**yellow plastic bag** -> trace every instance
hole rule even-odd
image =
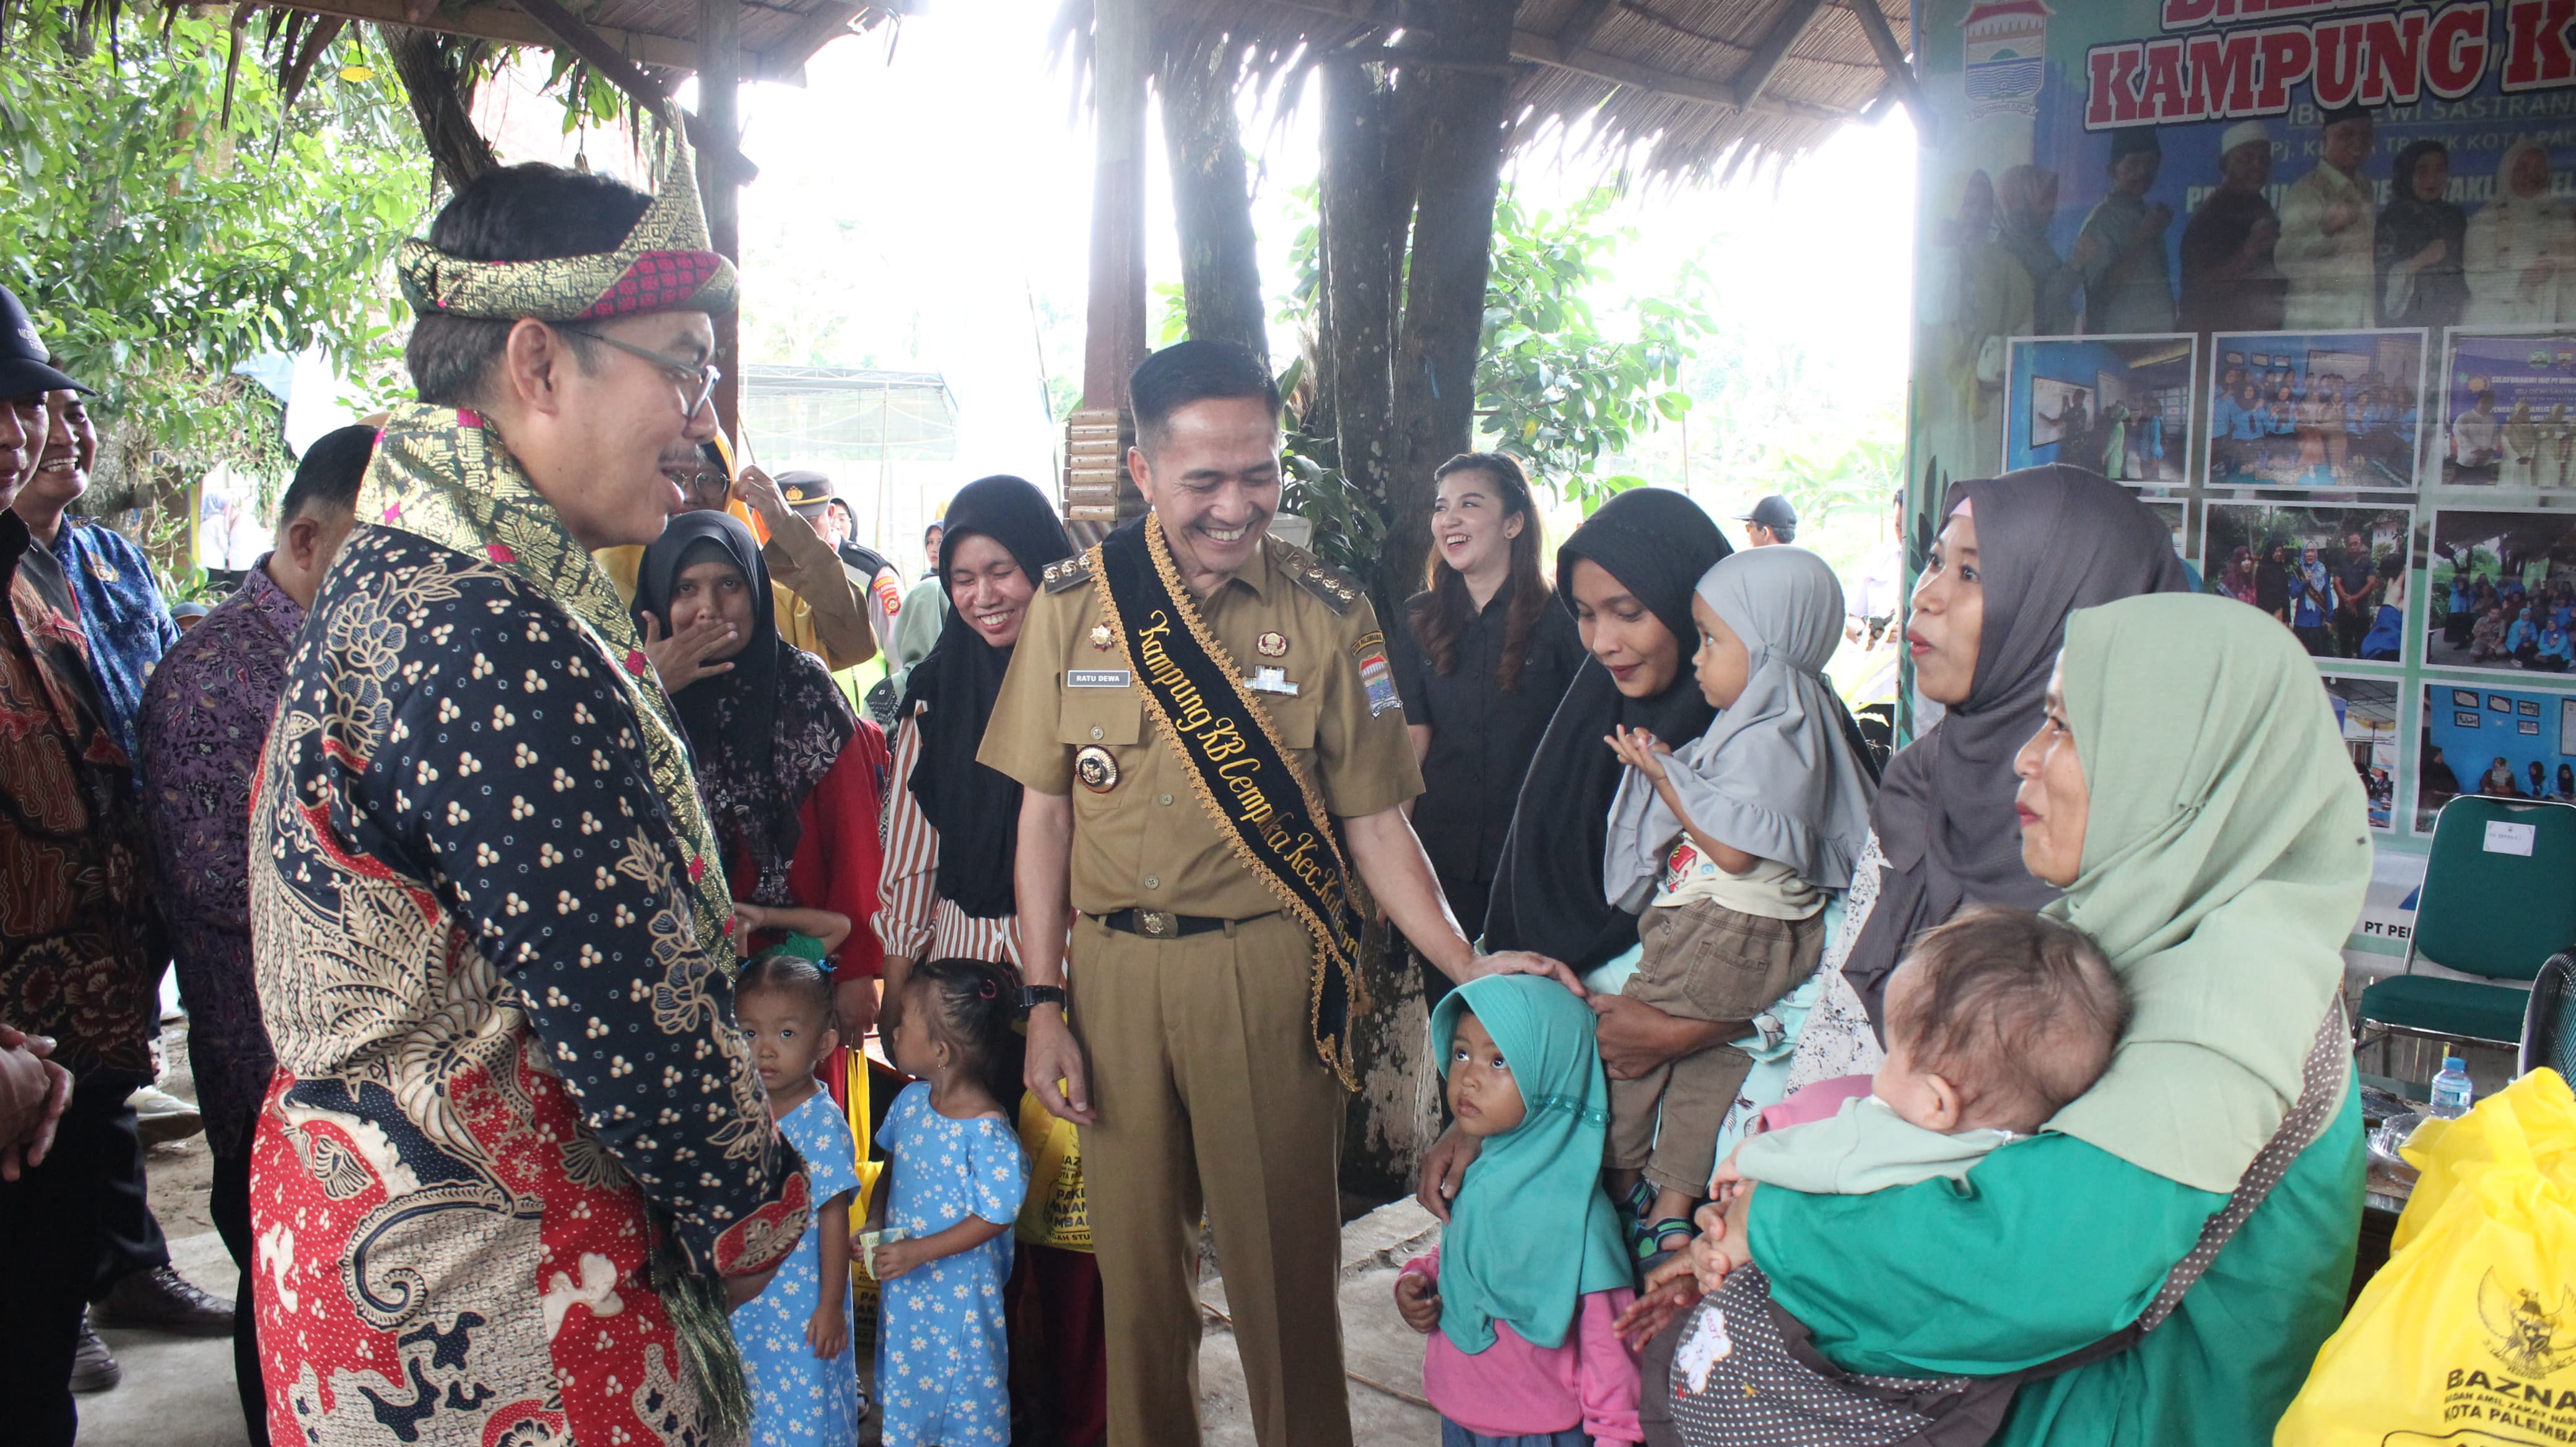
[[[2402,1152],[2422,1174],[2394,1233],[2392,1255],[2321,1350],[2310,1376],[2277,1428],[2274,1443],[2304,1447],[2503,1447],[2576,1441],[2576,1094],[2554,1071],[2534,1070],[2457,1121],[2427,1121]]]
[[[845,1051],[846,1087],[844,1094],[845,1113],[859,1155],[856,1165],[860,1186],[850,1210],[853,1232],[866,1219],[879,1178],[888,1163],[874,1157],[870,1062],[862,1050],[854,1048]],[[863,1345],[873,1343],[880,1288],[862,1255],[854,1250],[849,1278],[853,1294],[855,1333]]]
[[[1077,1126],[1048,1112],[1033,1091],[1023,1095],[1017,1119],[1017,1134],[1032,1163],[1027,1193],[1015,1226],[1015,1238],[1026,1244],[1089,1252],[1093,1249],[1082,1175]]]

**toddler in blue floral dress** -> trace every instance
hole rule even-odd
[[[870,1269],[881,1284],[883,1315],[877,1335],[877,1385],[885,1447],[1003,1447],[1011,1441],[1004,1287],[1012,1262],[1012,1229],[1027,1190],[1027,1162],[1000,1100],[1016,1093],[1017,1081],[1003,1079],[1013,1058],[1012,1001],[1017,992],[1003,972],[986,962],[945,958],[916,966],[905,983],[891,1046],[896,1065],[919,1078],[894,1100],[876,1138],[891,1158],[891,1186],[869,1217],[869,1226],[905,1233],[876,1247]]]
[[[855,1140],[834,1099],[818,1088],[815,1066],[837,1043],[831,979],[814,960],[777,950],[748,963],[736,984],[736,1017],[750,1044],[775,1120],[805,1161],[814,1209],[805,1237],[759,1296],[733,1313],[731,1320],[754,1399],[753,1447],[855,1447],[860,1409],[851,1327],[849,1202],[859,1186]]]

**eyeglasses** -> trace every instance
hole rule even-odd
[[[629,343],[586,328],[558,323],[556,328],[597,342],[647,361],[671,374],[683,384],[684,418],[692,419],[711,402],[712,394],[722,375],[718,367],[711,362],[690,362]],[[693,381],[700,386],[694,400],[690,400],[684,386]]]

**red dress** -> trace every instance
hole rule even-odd
[[[875,978],[882,974],[883,950],[872,924],[878,906],[882,851],[879,832],[883,792],[891,761],[883,733],[874,722],[862,719],[840,755],[798,806],[799,839],[788,869],[788,891],[794,906],[833,911],[849,917],[853,930],[834,958],[835,981]],[[727,877],[737,898],[746,898],[760,871],[738,838],[731,843]],[[773,945],[783,936],[767,931],[753,938],[755,950]]]

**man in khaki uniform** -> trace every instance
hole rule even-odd
[[[1499,969],[1567,974],[1538,955],[1478,957],[1448,910],[1402,808],[1422,787],[1372,608],[1355,583],[1264,533],[1279,500],[1278,397],[1265,369],[1243,348],[1194,340],[1154,354],[1131,381],[1138,441],[1128,463],[1152,517],[1040,579],[979,759],[1025,785],[1015,870],[1029,1021],[1028,1084],[1057,1115],[1079,1123],[1109,1344],[1109,1440],[1120,1447],[1186,1447],[1199,1441],[1194,1257],[1202,1205],[1214,1229],[1259,1442],[1336,1447],[1351,1442],[1337,1309],[1339,1140],[1348,1062],[1334,1015],[1344,951],[1284,873],[1323,883],[1331,899],[1352,870],[1415,946],[1455,980]],[[1067,919],[1073,910],[1071,1026],[1061,1002]],[[1260,823],[1329,813],[1337,831]],[[1241,772],[1267,749],[1270,775]]]

